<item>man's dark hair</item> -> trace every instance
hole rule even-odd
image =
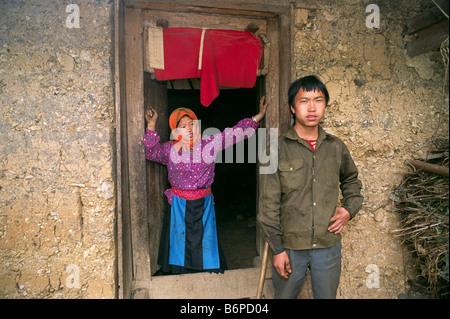
[[[295,97],[301,88],[302,89],[307,92],[314,91],[321,91],[325,96],[326,105],[328,105],[329,99],[329,94],[327,89],[325,85],[317,76],[313,75],[309,75],[298,79],[290,85],[288,92],[288,97],[289,105],[293,107]]]

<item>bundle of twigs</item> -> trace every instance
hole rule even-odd
[[[422,281],[427,283],[426,292],[434,298],[448,298],[449,272],[449,177],[416,170],[414,172],[407,174],[402,182],[394,191],[394,203],[396,212],[401,215],[402,227],[394,231],[396,237],[400,237],[413,254],[418,275],[414,283]],[[439,165],[448,166],[448,156],[444,159],[440,159]]]

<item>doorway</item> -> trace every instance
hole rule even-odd
[[[249,147],[249,141],[245,140],[225,152],[233,152],[233,163],[226,163],[224,152],[219,153],[215,168],[215,178],[212,187],[214,199],[219,239],[227,262],[228,270],[254,267],[254,259],[258,255],[256,245],[256,210],[257,167],[256,162],[251,162],[248,157]],[[206,128],[215,128],[221,131],[228,127],[234,126],[241,120],[252,116],[258,113],[259,100],[261,93],[259,88],[263,87],[264,77],[259,77],[254,88],[246,89],[238,89],[222,88],[219,96],[207,108],[200,104],[200,92],[193,84],[190,89],[174,89],[178,86],[173,82],[168,85],[168,114],[178,107],[187,107],[193,110],[201,121],[202,136]],[[244,149],[244,158],[242,163],[238,162],[236,154],[239,148]],[[252,139],[257,138],[256,133]],[[251,142],[256,144],[256,140]]]
[[[205,273],[170,276],[153,276],[158,268],[156,260],[161,228],[166,202],[163,192],[167,187],[167,174],[163,166],[146,161],[142,139],[145,131],[144,110],[148,100],[156,108],[160,116],[158,131],[164,136],[163,141],[168,139],[169,100],[175,99],[178,93],[168,89],[166,82],[159,82],[148,78],[143,66],[144,46],[142,34],[146,23],[162,17],[169,21],[169,27],[187,26],[244,30],[250,22],[256,21],[269,47],[265,52],[265,67],[268,73],[252,91],[241,93],[239,89],[221,90],[220,94],[224,99],[229,93],[231,101],[251,95],[253,108],[258,106],[259,97],[263,91],[271,104],[264,121],[264,128],[279,128],[279,134],[286,132],[290,121],[286,92],[291,80],[291,24],[294,7],[290,1],[281,1],[276,7],[262,0],[263,5],[246,4],[232,0],[225,3],[202,1],[203,5],[193,5],[182,4],[178,1],[126,0],[115,0],[115,84],[117,164],[117,281],[119,298],[247,298],[255,295],[259,274],[259,263],[252,263],[251,268],[246,268],[252,258],[230,266],[230,270],[218,275]],[[252,218],[259,211],[257,203],[259,184],[257,163],[250,166],[223,163],[216,166],[216,180],[225,184],[213,185],[213,191],[217,199],[217,207],[225,213],[218,212],[219,230],[219,236],[229,235],[234,238],[231,229],[247,226],[243,233],[253,236],[248,247],[252,252],[245,255],[258,258],[264,244],[259,237],[257,228],[252,228]],[[237,182],[252,192],[237,192],[241,205],[220,195],[226,192],[230,184],[227,179],[233,169],[239,177],[245,171],[250,186],[245,186],[242,181]],[[236,124],[239,119],[257,114],[254,110],[235,118],[223,117],[224,123],[210,125],[219,129]],[[197,116],[202,119],[209,119],[200,112]],[[230,247],[236,247],[236,242],[230,242]]]

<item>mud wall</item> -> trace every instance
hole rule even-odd
[[[79,9],[79,28],[74,27],[75,17],[69,17],[74,11],[65,12],[69,1],[0,1],[0,237],[0,298],[114,298],[114,276],[115,262],[114,219],[115,205],[113,165],[114,161],[114,130],[112,30],[112,1],[76,1]]]
[[[116,245],[115,238],[115,158],[113,80],[113,1],[77,0],[80,16],[79,27],[68,28],[66,21],[71,12],[66,12],[68,1],[35,1],[7,0],[0,3],[0,298],[115,298]],[[398,220],[391,210],[390,194],[407,170],[403,160],[425,155],[439,139],[448,138],[448,95],[443,95],[444,68],[438,51],[410,58],[406,55],[405,46],[408,40],[402,34],[402,24],[409,16],[429,5],[429,1],[377,1],[380,11],[380,29],[368,29],[365,23],[367,1],[344,0],[334,5],[324,5],[318,10],[296,10],[293,69],[296,77],[313,73],[319,75],[329,87],[331,99],[324,124],[326,130],[341,137],[348,145],[360,169],[364,188],[365,203],[362,211],[347,227],[343,235],[343,267],[339,298],[396,298],[408,289],[406,282],[410,265],[400,243],[391,233],[398,225]],[[373,279],[378,272],[380,281],[378,287]]]
[[[429,6],[431,1],[376,1],[380,14],[380,28],[368,28],[366,24],[366,7],[371,1],[340,1],[336,6],[322,6],[320,10],[296,10],[294,69],[297,77],[315,73],[324,80],[330,92],[330,105],[326,111],[323,125],[325,130],[340,137],[345,141],[356,161],[363,184],[364,206],[360,214],[349,223],[343,234],[343,264],[339,298],[395,298],[408,293],[409,287],[407,280],[411,275],[411,264],[408,253],[404,251],[401,244],[392,234],[393,230],[399,228],[398,219],[392,211],[391,193],[409,169],[404,163],[405,159],[419,158],[448,140],[448,86],[444,85],[445,71],[440,51],[429,52],[412,58],[406,54],[405,46],[411,39],[402,35],[405,21]]]

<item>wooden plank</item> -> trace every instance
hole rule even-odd
[[[167,170],[165,166],[150,161],[146,161],[147,183],[148,225],[149,231],[150,266],[152,275],[160,268],[157,262],[158,252],[164,215],[166,210],[167,200],[164,192],[167,187]],[[159,82],[151,79],[151,75],[145,72],[144,79],[144,89],[145,105],[146,109],[151,105],[158,113],[158,119],[156,128],[161,138],[161,143],[167,141],[169,137],[168,115],[167,100],[167,82]]]
[[[269,17],[274,15],[271,13],[261,12],[246,10],[229,9],[217,8],[204,7],[192,6],[177,6],[165,4],[160,5],[148,4],[143,5],[134,5],[129,8],[136,8],[156,10],[173,11],[191,13],[214,14],[221,15],[246,16]]]
[[[279,93],[280,95],[279,84],[280,79],[279,76],[280,72],[279,67],[280,58],[279,51],[279,18],[271,18],[267,20],[267,36],[266,34],[267,44],[270,48],[268,59],[268,74],[270,75],[265,77],[264,86],[264,94],[266,97],[266,101],[270,104],[267,109],[265,117],[263,121],[264,127],[267,128],[266,133],[266,149],[269,150],[270,144],[270,128],[279,128],[279,114],[280,102]],[[261,235],[261,233],[258,226],[257,231],[257,251],[260,256],[264,246],[264,241]],[[261,188],[262,178],[258,177],[257,183],[258,187],[258,195]],[[261,209],[259,200],[258,202],[257,213]],[[278,130],[278,135],[280,134],[280,130]]]
[[[258,35],[266,33],[266,26],[265,19],[258,17],[248,17],[244,18],[240,17],[219,15],[208,15],[196,13],[150,10],[143,10],[144,25],[153,25],[159,19],[164,19],[168,20],[170,28],[184,27],[195,28],[220,29],[234,30],[243,31],[248,24],[253,23],[259,24],[260,28],[256,34]]]
[[[140,295],[153,299],[230,299],[255,298],[259,279],[260,267],[237,270],[232,270],[226,271],[222,274],[201,273],[180,275],[162,276],[151,277],[151,280],[136,282],[134,288]],[[265,298],[272,298],[270,286],[267,282],[263,294]]]
[[[116,197],[117,242],[117,270],[116,297],[121,298],[129,298],[131,294],[132,276],[132,255],[129,210],[128,175],[128,160],[127,145],[126,122],[126,104],[124,51],[125,47],[124,15],[124,5],[122,0],[116,0],[114,4],[115,29],[114,63],[115,101],[116,125],[116,188],[117,192]]]
[[[270,50],[268,72],[269,76],[266,77],[265,82],[265,90],[266,100],[270,103],[270,107],[268,107],[265,118],[266,128],[273,128],[278,127],[279,121],[279,72],[279,63],[280,59],[279,52],[279,38],[278,34],[279,28],[279,23],[277,18],[271,18],[267,20],[267,41],[270,46]],[[269,139],[269,135],[267,135],[267,142]]]
[[[406,160],[405,163],[408,164],[412,165],[416,170],[428,172],[436,174],[443,176],[449,177],[449,167],[447,166],[438,165],[425,162],[424,161],[416,160],[410,159],[412,160]]]
[[[289,7],[291,2],[294,2],[298,8],[314,9],[318,9],[322,6],[328,6],[334,2],[331,0],[320,0],[320,5],[318,0],[279,0],[275,1],[271,0],[254,0],[250,1],[234,0],[164,0],[126,0],[126,5],[138,8],[148,8],[152,9],[163,8],[163,11],[170,6],[178,11],[177,7],[187,6],[196,7],[198,11],[203,8],[233,9],[232,14],[237,14],[236,11],[249,11],[249,14],[255,14],[250,11],[268,13],[268,17],[284,12],[287,7]]]
[[[419,14],[406,22],[406,34],[412,34],[429,27],[433,25],[441,22],[446,20],[448,24],[448,20],[445,16],[437,6],[433,6],[433,7]],[[437,0],[436,2],[442,10],[448,14],[449,10],[449,0]]]
[[[256,84],[256,90],[257,90],[255,102],[257,106],[257,110],[259,113],[259,105],[261,97],[265,95],[265,83],[266,77],[258,77]],[[257,216],[259,212],[259,199],[260,187],[259,189],[260,181],[259,171],[260,169],[260,164],[257,160],[256,167],[256,182],[257,188],[256,186],[255,206],[256,210],[255,211],[255,216]],[[260,231],[259,227],[256,227],[256,238],[255,242],[258,258],[258,260],[262,252],[260,247],[263,245]],[[265,117],[260,123],[260,128],[267,128]],[[260,260],[257,262],[260,263]],[[266,100],[267,102],[267,95]]]
[[[141,17],[141,10],[131,9],[125,8],[125,35],[126,45],[125,52],[126,74],[126,95],[127,117],[128,156],[129,178],[129,190],[130,198],[129,202],[131,222],[131,229],[133,260],[133,278],[136,280],[143,280],[150,277],[150,268],[148,234],[147,205],[146,168],[146,163],[144,146],[142,140],[145,125],[144,121],[143,62],[143,40],[141,34],[142,30]]]
[[[446,20],[420,31],[415,35],[414,39],[410,40],[406,47],[407,52],[409,56],[415,56],[434,50],[438,49],[449,33],[449,27],[448,20]]]
[[[291,114],[288,101],[288,91],[291,81],[292,68],[291,57],[292,44],[291,39],[291,7],[284,14],[280,15],[279,31],[280,37],[279,49],[280,53],[279,66],[279,128],[280,134],[286,134],[291,124]]]
[[[120,15],[123,10],[123,3],[119,0],[115,0],[114,5],[114,72],[115,98],[116,132],[116,191],[117,191],[116,195],[117,237],[117,270],[118,283],[116,283],[116,287],[121,287],[116,290],[116,297],[123,299],[124,293],[123,286],[124,279],[123,248],[122,243],[123,227],[122,216],[123,212],[122,207],[122,167],[121,163],[122,159],[122,147],[120,129],[121,131],[121,96],[120,92],[121,88],[120,78],[119,59],[120,54],[119,51],[120,44],[119,38],[120,30],[119,32],[120,25],[119,20]]]

